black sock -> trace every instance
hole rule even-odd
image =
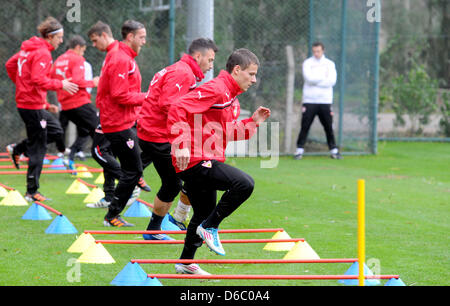
[[[161,228],[161,224],[164,218],[164,216],[159,216],[154,213],[153,213],[149,224],[147,228],[147,230],[160,230]]]

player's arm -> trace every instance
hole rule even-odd
[[[79,60],[75,60],[70,66],[71,73],[72,77],[72,82],[76,84],[81,88],[91,88],[96,87],[93,81],[91,80],[86,80],[85,75],[85,68],[84,61],[81,57]]]
[[[18,65],[19,53],[17,53],[13,56],[6,62],[5,66],[9,77],[13,82],[14,84],[16,81],[16,77],[18,69]]]

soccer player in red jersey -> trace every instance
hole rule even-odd
[[[180,60],[155,74],[150,84],[146,99],[143,105],[138,122],[138,135],[140,147],[143,151],[141,155],[144,168],[152,162],[161,180],[162,185],[154,200],[154,209],[147,230],[160,230],[162,221],[168,212],[174,199],[179,193],[182,188],[182,182],[177,176],[172,164],[171,149],[167,134],[167,114],[172,103],[182,96],[195,88],[198,82],[202,81],[206,72],[213,68],[213,64],[218,48],[212,40],[203,38],[198,38],[191,43],[188,49],[188,53],[183,55]],[[173,216],[169,214],[168,219],[182,229],[186,229],[185,221],[189,212],[190,204],[185,200],[181,199]],[[167,240],[172,238],[164,234],[144,235],[144,239],[155,240]],[[179,197],[185,197],[185,190]]]
[[[124,220],[120,215],[138,183],[143,173],[143,169],[137,135],[133,127],[136,123],[141,106],[145,99],[146,93],[141,93],[141,75],[135,59],[146,42],[146,30],[143,24],[133,20],[127,20],[122,27],[122,33],[123,41],[115,41],[107,46],[107,54],[102,68],[101,75],[97,90],[96,103],[100,113],[100,122],[104,135],[109,142],[113,153],[119,159],[122,173],[105,217],[105,225],[118,226],[134,226]]]
[[[69,49],[63,54],[57,58],[53,65],[52,72],[52,78],[63,80],[71,77],[72,82],[78,85],[79,90],[76,94],[72,95],[63,90],[57,90],[57,97],[61,107],[61,111],[60,115],[71,121],[78,127],[79,137],[94,136],[95,129],[98,125],[99,121],[96,108],[91,104],[91,96],[87,89],[98,86],[99,77],[96,77],[91,80],[86,80],[85,75],[85,59],[83,56],[86,49],[86,42],[80,35],[75,35],[69,40],[68,45]],[[76,151],[73,147],[69,155],[69,168],[74,170],[74,158]]]
[[[224,163],[226,146],[229,141],[248,139],[256,132],[258,125],[266,120],[270,115],[270,109],[260,106],[253,114],[251,118],[239,120],[240,108],[237,96],[246,91],[256,82],[256,76],[260,62],[254,53],[246,49],[238,49],[231,54],[226,65],[226,70],[222,70],[217,77],[183,96],[171,105],[168,115],[168,135],[172,148],[172,162],[179,177],[184,181],[194,213],[188,227],[181,259],[193,259],[197,248],[201,246],[204,240],[210,249],[220,255],[226,255],[219,239],[218,230],[220,223],[250,197],[254,187],[254,181],[249,175],[236,168]],[[225,191],[216,206],[217,190]]]
[[[59,121],[49,112],[58,113],[58,106],[47,103],[46,96],[48,90],[64,90],[70,95],[76,94],[79,87],[68,79],[57,79],[51,78],[52,57],[50,52],[56,49],[63,41],[64,31],[62,26],[54,17],[49,17],[37,27],[41,37],[33,37],[22,43],[21,50],[9,59],[6,63],[7,74],[16,86],[16,102],[18,111],[26,126],[27,138],[17,145],[13,144],[7,146],[7,150],[10,154],[15,165],[18,169],[20,156],[22,153],[29,158],[27,173],[27,191],[25,197],[28,201],[43,201],[49,199],[38,192],[40,175],[43,167],[43,162],[46,152],[48,143],[55,142],[58,149],[61,153],[65,152],[64,134]]]

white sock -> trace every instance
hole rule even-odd
[[[337,154],[338,153],[338,149],[336,148],[333,149],[329,151],[331,152],[329,153],[333,154]]]
[[[180,222],[184,222],[187,218],[191,208],[191,205],[187,205],[180,201],[179,199],[177,206],[174,211],[173,216],[176,220]]]
[[[304,149],[302,148],[297,148],[295,155],[303,154],[304,153]]]

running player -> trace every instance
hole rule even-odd
[[[52,78],[63,80],[69,78],[78,85],[79,90],[76,94],[72,95],[63,90],[58,90],[56,95],[61,106],[61,110],[60,115],[64,118],[73,122],[77,127],[78,137],[94,136],[94,132],[99,122],[96,109],[91,102],[91,96],[87,89],[98,86],[99,77],[96,77],[91,80],[86,80],[85,63],[84,53],[86,49],[86,42],[80,35],[75,35],[68,41],[68,50],[63,54],[57,58],[53,65],[52,72]],[[69,155],[69,168],[75,171],[74,162],[74,158],[77,151],[73,145]]]
[[[155,198],[153,212],[147,230],[160,230],[162,221],[168,212],[174,199],[180,193],[182,182],[177,176],[172,164],[171,147],[167,135],[167,112],[174,101],[196,87],[198,82],[202,81],[206,72],[212,69],[216,53],[218,48],[211,39],[200,38],[193,41],[188,48],[188,54],[184,54],[179,61],[163,69],[154,75],[149,88],[146,99],[143,105],[138,123],[138,132],[139,144],[142,150],[141,156],[144,168],[152,162],[161,179],[162,185]],[[169,214],[169,220],[177,225],[182,229],[186,229],[185,223],[190,207],[181,199],[173,216]],[[164,234],[148,235],[144,234],[144,238],[150,240],[167,240],[172,238]]]
[[[135,187],[138,183],[143,173],[143,169],[137,135],[133,127],[135,125],[140,107],[144,101],[146,94],[141,92],[141,75],[135,59],[146,42],[146,30],[143,24],[133,20],[126,20],[122,27],[123,42],[113,41],[107,48],[107,54],[102,69],[100,81],[97,90],[96,102],[100,112],[100,123],[106,139],[110,142],[112,151],[119,159],[122,173],[115,189],[113,198],[105,216],[105,225],[120,226],[134,226],[122,218],[120,214],[123,210]]]
[[[266,120],[270,115],[270,109],[263,107],[259,107],[250,118],[239,121],[240,107],[237,96],[246,91],[256,82],[256,76],[260,62],[254,53],[246,49],[238,49],[231,54],[226,65],[226,70],[221,71],[217,77],[185,95],[171,105],[168,115],[168,135],[172,148],[172,161],[178,176],[184,181],[194,213],[188,227],[181,259],[193,259],[197,249],[201,246],[204,241],[211,250],[220,255],[225,255],[218,233],[218,227],[225,218],[231,214],[246,200],[250,197],[254,187],[254,181],[249,175],[238,169],[224,163],[227,142],[248,139],[255,133],[258,125]],[[216,206],[217,190],[225,191]]]
[[[39,182],[48,143],[55,142],[59,152],[64,153],[65,149],[64,134],[59,121],[49,112],[58,113],[58,106],[47,103],[46,96],[48,90],[56,91],[62,89],[72,96],[78,92],[78,85],[72,82],[70,78],[66,79],[51,79],[52,60],[51,51],[55,50],[63,41],[64,30],[61,24],[53,17],[49,17],[37,27],[41,37],[33,37],[22,43],[21,50],[9,59],[6,63],[7,74],[16,86],[16,98],[17,108],[26,128],[27,138],[17,145],[11,144],[6,147],[16,167],[19,168],[20,155],[23,154],[29,158],[26,181],[27,187],[25,198],[29,201],[44,201],[49,199],[41,194],[38,190],[40,186]]]

